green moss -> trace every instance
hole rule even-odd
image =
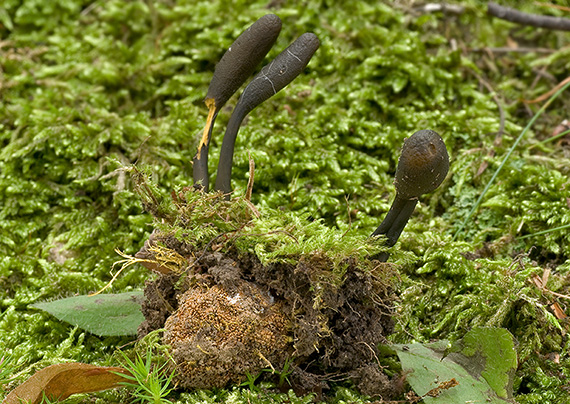
[[[325,226],[322,219],[316,219],[305,213],[282,211],[265,207],[260,211],[245,197],[234,193],[231,201],[226,201],[222,193],[205,194],[188,187],[182,191],[173,191],[168,197],[142,172],[134,167],[124,169],[132,172],[135,184],[135,189],[148,211],[152,212],[156,220],[154,224],[162,234],[171,235],[190,246],[196,252],[210,247],[215,240],[227,252],[232,247],[241,252],[249,252],[258,256],[263,264],[291,258],[323,253],[336,267],[348,259],[364,260],[385,250],[384,246],[375,239],[365,238],[358,232],[353,232],[349,227],[345,231]]]
[[[0,349],[13,352],[20,381],[36,368],[61,360],[78,360],[94,363],[111,360],[103,356],[129,340],[91,336],[27,307],[33,302],[97,290],[110,280],[115,247],[131,254],[139,249],[151,230],[151,216],[143,211],[124,166],[145,166],[167,202],[170,192],[191,184],[191,160],[207,111],[202,103],[215,63],[244,27],[270,10],[283,19],[283,29],[270,59],[302,32],[314,31],[323,44],[301,77],[250,115],[237,140],[233,181],[237,194],[244,192],[248,178],[248,149],[257,163],[253,203],[266,215],[255,232],[264,233],[289,226],[308,231],[307,244],[288,243],[285,233],[265,235],[254,251],[269,261],[280,252],[302,254],[316,246],[364,255],[376,247],[352,247],[357,240],[365,240],[388,210],[396,162],[403,139],[418,129],[431,128],[441,133],[451,153],[451,174],[438,191],[423,200],[391,256],[402,272],[400,328],[394,339],[405,343],[411,333],[418,340],[461,335],[472,325],[491,324],[509,328],[519,341],[518,402],[557,403],[568,399],[564,377],[570,368],[567,343],[562,337],[568,325],[554,317],[549,305],[556,298],[532,285],[531,276],[552,268],[548,289],[569,295],[568,234],[563,230],[519,238],[568,224],[568,145],[529,147],[551,136],[553,128],[568,116],[568,97],[557,100],[520,143],[458,243],[449,241],[522,128],[540,106],[519,101],[539,97],[568,75],[568,36],[563,33],[520,27],[487,16],[485,2],[464,1],[465,11],[460,16],[438,13],[419,15],[391,3],[308,1],[301,7],[294,2],[242,2],[180,1],[173,3],[111,0],[107,2],[7,0],[0,8],[0,240]],[[523,46],[555,49],[553,54],[478,52],[477,48],[507,46],[507,37]],[[113,286],[115,293],[140,288],[150,275],[143,269],[127,271]],[[237,391],[186,393],[179,401],[216,400],[234,394],[237,402],[250,393]],[[500,146],[493,145],[500,123],[498,105],[472,72],[484,78],[496,92],[505,114],[505,129]],[[210,172],[215,172],[222,130],[230,111],[221,111],[211,147]],[[522,11],[563,16],[562,12],[528,1],[515,3]],[[121,393],[103,393],[100,402],[122,401]],[[560,353],[560,363],[555,366],[545,358],[550,352]],[[527,252],[523,267],[511,257]],[[483,160],[490,165],[480,176],[476,174]],[[536,68],[544,68],[548,75],[538,76]],[[338,401],[351,400],[348,390]],[[245,247],[247,237],[235,239]]]

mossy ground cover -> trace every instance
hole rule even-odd
[[[567,311],[569,288],[569,229],[547,231],[570,223],[568,137],[547,142],[569,111],[567,92],[552,104],[520,142],[472,218],[459,233],[461,224],[517,137],[541,104],[524,103],[545,93],[568,76],[569,34],[518,26],[486,16],[485,2],[465,1],[463,13],[420,13],[413,2],[267,2],[106,2],[6,0],[0,6],[0,349],[11,354],[12,387],[43,366],[68,361],[117,365],[116,348],[132,342],[130,338],[94,336],[29,307],[32,303],[96,291],[109,282],[116,248],[134,255],[152,231],[152,218],[142,208],[124,164],[143,167],[164,195],[192,184],[191,161],[208,112],[202,103],[217,60],[242,30],[268,11],[278,14],[284,24],[271,58],[300,34],[311,30],[322,43],[303,75],[249,116],[236,144],[232,186],[242,194],[248,182],[248,150],[256,164],[253,204],[261,211],[286,211],[291,217],[319,219],[331,230],[365,240],[381,221],[395,192],[392,180],[403,139],[420,129],[435,129],[443,138],[451,155],[450,175],[438,190],[422,200],[390,258],[400,272],[398,312],[394,343],[461,337],[472,327],[484,325],[508,328],[518,341],[519,366],[514,387],[518,403],[559,403],[568,402],[570,364],[567,322],[556,308]],[[171,399],[183,402],[247,401],[310,402],[314,396],[297,397],[235,387],[228,390],[175,393]],[[135,266],[113,282],[112,292],[140,290],[151,272]],[[332,402],[356,402],[368,400],[340,383],[328,396]],[[565,16],[563,11],[531,2],[515,2],[522,11]],[[127,391],[95,394],[101,403],[125,401]],[[549,272],[546,290],[540,290],[532,278]],[[224,127],[230,113],[223,109],[215,127]],[[219,128],[212,139],[211,150],[220,150]],[[210,172],[215,172],[218,153],[211,152]],[[70,402],[91,400],[83,395]],[[519,51],[503,52],[516,44]]]

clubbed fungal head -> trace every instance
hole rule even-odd
[[[416,198],[423,194],[431,192],[437,188],[445,178],[448,172],[449,166],[449,157],[444,143],[442,139],[435,131],[429,130],[421,130],[416,132],[404,142],[395,177],[395,184],[398,195],[403,198],[408,199]]]
[[[220,109],[254,71],[257,66],[273,46],[280,32],[282,24],[280,19],[277,15],[271,14],[267,14],[259,19],[237,38],[223,56],[220,61],[216,66],[214,75],[208,89],[206,97],[206,104],[211,99],[215,104],[216,109]]]

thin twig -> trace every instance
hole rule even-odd
[[[558,50],[546,48],[524,47],[519,47],[515,48],[511,47],[484,47],[482,48],[471,48],[467,51],[474,52],[483,52],[488,53],[486,52],[497,53],[536,53],[551,54],[556,52]]]
[[[460,15],[465,11],[465,7],[456,4],[438,3],[428,3],[414,8],[414,10],[423,13],[427,13],[440,12]]]
[[[537,274],[533,275],[533,281],[536,286],[544,293],[549,293],[557,297],[566,299],[570,299],[570,296],[562,294],[549,290],[546,286],[546,285],[548,278],[549,273],[544,272],[542,280]]]
[[[496,17],[505,20],[523,25],[532,26],[556,30],[570,31],[570,19],[565,18],[524,13],[517,10],[499,5],[493,2],[488,2],[488,14]]]
[[[527,104],[529,104],[541,102],[547,99],[548,98],[562,87],[568,83],[570,82],[570,77],[567,77],[566,79],[561,82],[549,91],[535,99],[531,100],[522,100]]]
[[[568,7],[552,4],[540,2],[536,1],[535,4],[539,6],[552,8],[568,12],[570,12],[570,7]]]
[[[553,75],[547,72],[548,66],[546,66],[546,65],[539,69],[535,68],[531,70],[536,74],[536,76],[533,82],[530,87],[531,90],[535,88],[539,81],[543,78],[553,83],[557,83],[559,81]]]
[[[244,197],[246,201],[251,201],[252,192],[254,183],[255,165],[254,161],[248,149],[249,170],[249,177],[246,192]]]

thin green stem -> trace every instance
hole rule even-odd
[[[565,225],[550,229],[548,229],[534,233],[525,235],[520,237],[517,237],[517,239],[522,239],[529,238],[531,237],[549,233],[565,229],[570,228],[570,224],[566,224],[568,225]]]
[[[481,203],[484,197],[498,176],[504,166],[524,136],[537,119],[541,116],[549,105],[563,92],[570,86],[570,82],[560,88],[555,94],[554,93],[531,119],[521,133],[517,138],[505,156],[499,167],[497,169],[477,200],[467,216],[459,228],[454,235],[452,240],[455,240],[465,227],[468,222],[469,222]]]
[[[570,134],[570,129],[569,129],[557,135],[550,137],[539,142],[529,147],[529,150],[539,145],[543,145],[547,143],[551,142],[563,137],[568,134]]]

